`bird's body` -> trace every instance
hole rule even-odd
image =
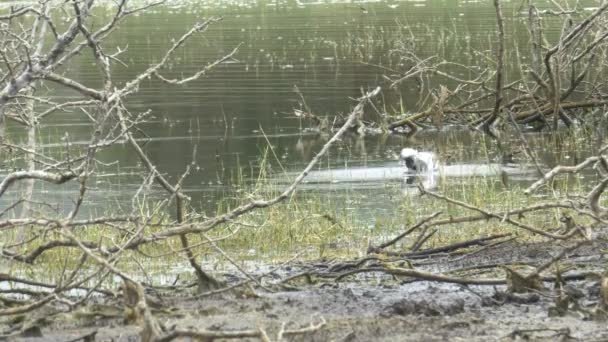
[[[431,172],[437,169],[438,166],[435,159],[435,155],[430,152],[420,152],[414,149],[410,148],[403,148],[400,154],[400,161],[401,165],[405,166],[409,172],[418,173],[427,172]]]

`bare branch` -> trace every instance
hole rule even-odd
[[[575,166],[558,166],[554,168],[550,171],[544,174],[544,176],[540,179],[527,188],[524,192],[525,194],[529,194],[537,190],[541,186],[546,183],[550,181],[556,176],[563,173],[571,173],[569,174],[577,173],[586,168],[599,161],[600,157],[590,157]]]
[[[4,193],[14,182],[25,179],[36,179],[45,181],[50,183],[57,184],[62,184],[77,177],[79,175],[75,172],[54,173],[43,171],[35,170],[33,171],[19,171],[8,174],[0,183],[0,195],[1,197]]]

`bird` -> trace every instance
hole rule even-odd
[[[434,153],[430,152],[420,152],[414,149],[410,148],[405,148],[401,150],[399,159],[401,165],[406,167],[408,171],[415,173],[431,172],[437,169],[437,166]]]

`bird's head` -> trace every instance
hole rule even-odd
[[[417,171],[416,162],[415,164],[415,159],[418,153],[418,151],[414,149],[410,148],[403,148],[400,154],[400,161],[401,165],[405,165],[408,169],[415,171]]]

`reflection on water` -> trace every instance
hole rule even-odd
[[[205,78],[186,86],[174,87],[155,80],[148,81],[127,103],[135,114],[152,108],[151,120],[140,128],[147,133],[137,138],[160,171],[176,181],[190,162],[196,145],[196,167],[184,185],[195,206],[212,213],[219,197],[233,196],[233,185],[255,181],[261,171],[261,155],[269,156],[263,170],[273,176],[298,170],[313,157],[329,137],[304,130],[309,124],[293,116],[293,109],[302,107],[293,89],[296,84],[317,116],[332,116],[349,111],[362,88],[386,86],[381,65],[396,68],[406,68],[390,52],[396,42],[413,49],[423,57],[436,55],[466,64],[478,64],[476,51],[484,51],[494,35],[494,9],[489,2],[461,1],[357,1],[292,0],[276,1],[170,1],[168,6],[156,8],[128,20],[105,42],[105,46],[129,46],[122,59],[128,66],[115,65],[114,80],[120,84],[132,78],[161,56],[168,45],[202,17],[221,14],[224,20],[190,42],[177,54],[163,74],[167,79],[189,75],[242,43],[236,59],[219,67]],[[424,132],[410,139],[400,136],[345,137],[322,163],[315,177],[329,177],[330,169],[347,169],[351,178],[362,179],[362,192],[372,192],[384,197],[382,188],[387,179],[402,180],[400,170],[394,167],[398,151],[406,145],[437,153],[444,162],[465,164],[495,162],[493,145],[476,133],[465,130],[449,130]],[[86,205],[89,211],[132,207],[130,194],[138,189],[146,176],[127,145],[119,144],[100,153],[100,160],[111,163],[98,171]],[[62,112],[48,118],[38,130],[38,150],[60,158],[70,149],[85,147],[91,133],[86,116],[78,112]],[[418,86],[413,82],[396,91],[386,90],[378,106],[390,114],[416,110]],[[58,186],[38,183],[34,191],[57,203],[55,211],[69,210],[77,193],[77,184]],[[87,86],[99,86],[100,81],[90,56],[84,55],[67,71]],[[539,149],[539,157],[544,165],[554,165],[567,155],[573,163],[583,152],[555,146],[553,150]],[[516,3],[508,3],[507,8],[509,35],[522,38],[516,44],[527,45],[525,28],[520,21]],[[26,142],[27,135],[19,126],[10,126],[9,135],[14,143]],[[146,199],[153,199],[162,192],[153,185],[145,188]],[[543,137],[530,135],[532,147],[545,145]],[[60,88],[60,98],[71,99],[75,94]],[[452,70],[456,75],[467,77],[465,70]],[[7,172],[11,165],[0,166],[0,175]],[[97,17],[107,19],[110,14],[101,11]],[[14,200],[21,195],[16,191],[10,194]],[[548,25],[547,33],[559,30]],[[376,204],[384,207],[389,198]],[[357,191],[351,184],[345,191]],[[308,186],[316,182],[312,174]],[[109,172],[115,177],[100,177]]]
[[[501,177],[508,180],[517,182],[537,180],[537,171],[532,166],[524,164],[517,164],[505,165],[496,163],[476,164],[463,164],[441,165],[435,170],[431,170],[417,174],[408,170],[402,166],[391,163],[383,166],[342,168],[313,171],[308,174],[299,189],[306,190],[321,190],[329,188],[333,190],[341,189],[360,190],[372,188],[388,183],[401,183],[405,193],[411,192],[409,188],[416,189],[420,184],[426,189],[436,189],[443,178]],[[279,184],[286,185],[298,175],[294,173],[287,173],[279,178]]]

